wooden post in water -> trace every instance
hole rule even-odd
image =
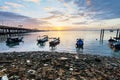
[[[119,30],[120,29],[117,29],[116,38],[118,38]]]
[[[120,42],[120,30],[119,33],[119,39],[118,39]]]
[[[104,28],[103,31],[102,40],[103,42],[104,36]]]
[[[100,42],[101,40],[102,30],[101,28],[100,35]]]
[[[100,41],[103,41],[104,35],[104,29],[101,29],[100,36]]]

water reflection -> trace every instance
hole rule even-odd
[[[37,46],[40,48],[44,48],[46,44],[47,43],[37,43]]]
[[[20,42],[16,42],[12,43],[6,43],[6,47],[7,46],[10,48],[14,48],[16,46],[20,45],[20,43],[24,43],[24,41]]]
[[[51,52],[52,51],[54,51],[58,48],[56,47],[50,47]]]
[[[114,36],[116,34],[111,33],[107,33],[105,34],[103,43],[100,44],[99,40],[100,34],[100,32],[98,31],[51,31],[47,32],[42,32],[34,33],[30,33],[23,35],[24,39],[23,38],[24,44],[19,43],[13,44],[8,45],[7,46],[5,42],[7,37],[8,36],[0,36],[0,52],[4,52],[19,51],[54,51],[63,52],[80,53],[93,54],[94,56],[94,54],[98,55],[111,56],[119,56],[120,58],[119,52],[117,52],[113,53],[111,49],[108,46],[108,40],[110,36]],[[51,41],[44,43],[46,44],[37,44],[37,37],[40,35],[48,35],[50,37],[60,37],[60,44],[55,47],[49,47],[49,42]],[[84,39],[84,47],[83,51],[82,49],[76,49],[75,44],[76,44],[76,40],[77,38],[81,38]],[[11,46],[11,45],[12,45],[12,49]],[[9,45],[10,47],[8,47]]]
[[[83,48],[76,48],[76,52],[79,53],[83,53]]]
[[[119,59],[120,55],[120,51],[115,51],[117,52],[113,51],[112,54],[114,57],[118,57]]]

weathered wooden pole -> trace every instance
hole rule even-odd
[[[120,30],[119,32],[119,40],[120,38]]]
[[[101,42],[102,30],[101,28],[100,35],[100,40]]]
[[[116,38],[117,38],[119,33],[119,29],[117,29]]]
[[[104,30],[103,28],[102,40],[103,42],[104,36]]]

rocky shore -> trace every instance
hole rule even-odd
[[[82,54],[71,54],[67,53],[49,52],[13,52],[11,53],[0,53],[0,76],[2,79],[4,75],[5,76],[10,80],[120,80],[120,58],[106,57],[94,55]]]

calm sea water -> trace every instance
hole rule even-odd
[[[100,31],[50,31],[48,32],[40,32],[24,34],[23,37],[24,37],[23,40],[25,42],[21,42],[18,44],[10,45],[6,45],[6,37],[8,36],[0,36],[0,52],[10,52],[17,51],[15,52],[26,51],[49,51],[66,52],[74,53],[89,54],[107,56],[120,57],[120,50],[119,52],[115,52],[109,48],[108,44],[108,40],[110,37],[111,36],[115,36],[116,32],[105,32],[104,40],[102,44],[99,40],[100,35]],[[47,42],[43,45],[41,45],[37,44],[37,37],[40,35],[48,35],[50,37],[60,37],[60,44],[58,45],[54,48],[50,48],[49,45],[49,41]],[[81,38],[84,39],[84,49],[82,50],[76,49],[75,46],[76,40],[77,38]]]

